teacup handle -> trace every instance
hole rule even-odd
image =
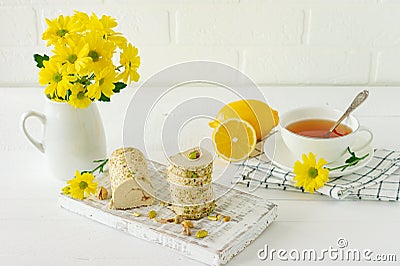
[[[35,117],[39,119],[44,127],[46,123],[46,118],[44,114],[36,112],[31,110],[22,114],[21,119],[21,128],[23,132],[27,138],[37,149],[43,153],[45,152],[44,146],[42,141],[39,141],[32,137],[28,131],[26,127],[26,123],[27,119],[31,117]]]
[[[373,133],[367,128],[361,125],[357,132],[357,134],[363,134],[361,133],[366,132],[369,136],[369,137],[366,141],[366,142],[362,144],[357,147],[352,147],[353,151],[358,151],[363,149],[368,146],[372,142],[373,138]]]

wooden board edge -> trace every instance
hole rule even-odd
[[[221,258],[217,251],[213,252],[197,246],[169,236],[164,234],[162,238],[159,237],[159,233],[144,226],[140,223],[134,223],[121,217],[113,215],[112,213],[105,212],[88,205],[81,201],[75,200],[63,194],[59,194],[59,203],[61,207],[72,212],[88,218],[95,221],[133,236],[143,240],[167,247],[176,252],[189,258],[209,265],[218,266],[222,264]],[[182,247],[187,247],[183,249]]]
[[[249,245],[256,240],[258,236],[262,234],[269,225],[276,219],[278,214],[277,211],[278,207],[275,203],[274,206],[269,212],[268,215],[264,216],[250,231],[248,231],[246,235],[241,238],[237,240],[233,246],[222,251],[220,255],[221,259],[221,264],[225,264],[235,256],[245,249]]]

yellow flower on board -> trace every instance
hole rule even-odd
[[[311,151],[308,156],[304,153],[302,156],[303,163],[297,160],[294,165],[294,173],[295,175],[294,180],[297,181],[296,186],[303,187],[305,191],[312,193],[316,190],[322,187],[329,179],[329,170],[323,167],[328,163],[324,158],[320,158],[317,163],[315,153],[314,155]]]
[[[92,58],[88,56],[89,52],[89,44],[87,44],[83,38],[78,42],[69,42],[69,45],[56,45],[54,51],[55,55],[53,56],[54,60],[61,62],[67,66],[67,70],[69,74],[81,74],[81,75],[85,74],[86,67],[92,62]]]
[[[70,187],[68,186],[66,186],[62,188],[62,193],[65,195],[69,195],[70,193]]]
[[[97,187],[97,182],[94,182],[94,175],[91,173],[82,173],[82,174],[77,170],[75,173],[75,178],[72,179],[68,181],[67,182],[70,188],[70,194],[73,198],[82,200],[83,199],[91,194],[95,194]]]
[[[44,68],[41,68],[39,75],[39,81],[40,85],[47,85],[45,90],[45,94],[50,96],[50,98],[64,97],[69,89],[73,86],[70,82],[75,82],[76,78],[67,74],[65,66],[58,62],[55,62],[52,58],[48,61],[43,61]]]
[[[69,103],[76,108],[84,108],[88,107],[91,103],[91,102],[90,98],[86,95],[85,90],[85,89],[82,84],[78,83],[76,83],[71,89],[72,92],[70,96],[69,97]]]
[[[125,68],[123,72],[118,75],[117,79],[123,79],[124,82],[129,84],[133,81],[137,82],[138,81],[140,76],[137,71],[137,70],[140,65],[140,58],[138,55],[138,49],[130,44],[128,44],[123,50],[123,51],[120,56],[120,64]]]
[[[56,44],[65,44],[76,32],[80,30],[81,27],[77,20],[72,17],[60,15],[58,18],[52,20],[46,19],[46,22],[48,26],[47,30],[42,34],[42,40],[48,40],[47,45],[48,46]]]
[[[109,98],[113,95],[114,83],[115,82],[117,81],[116,77],[116,73],[114,69],[114,67],[106,67],[101,70],[102,71],[96,72],[95,73],[95,78],[94,76],[95,83],[92,84],[88,86],[88,90],[87,95],[90,98],[100,99],[102,93],[108,98]]]

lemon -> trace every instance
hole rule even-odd
[[[279,120],[278,112],[270,107],[264,102],[257,100],[248,99],[250,100],[241,100],[229,103],[219,110],[216,116],[216,119],[209,123],[212,128],[216,128],[219,124],[221,122],[231,118],[237,118],[245,121],[251,124],[255,130],[258,141],[262,139],[269,134],[272,129],[278,124]]]
[[[251,124],[243,120],[235,118],[231,118],[221,122],[219,122],[217,127],[213,130],[212,138],[216,153],[225,160],[234,162],[243,160],[248,158],[250,154],[254,151],[256,144],[256,134],[255,130]]]

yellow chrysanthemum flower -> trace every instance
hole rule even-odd
[[[72,18],[74,17],[60,15],[58,18],[52,20],[46,19],[46,22],[48,26],[47,30],[42,34],[42,40],[48,40],[47,46],[58,44],[66,44],[69,39],[77,32],[81,29],[81,26],[76,19]]]
[[[53,56],[55,60],[61,62],[67,66],[67,70],[69,74],[76,74],[85,75],[87,70],[87,66],[92,62],[92,58],[88,56],[89,52],[89,44],[87,44],[83,38],[79,41],[69,42],[68,45],[56,45],[54,51],[55,55]]]
[[[45,90],[45,94],[50,96],[51,99],[59,97],[64,97],[69,89],[74,85],[70,84],[76,80],[76,78],[68,74],[64,65],[51,59],[48,61],[43,61],[44,68],[41,69],[39,73],[39,83],[42,85],[47,85]]]
[[[104,39],[115,44],[116,45],[121,49],[123,49],[126,47],[128,42],[126,38],[121,34],[123,33],[115,32],[104,36]]]
[[[93,100],[108,101],[114,92],[118,92],[132,81],[138,81],[140,77],[137,70],[140,65],[140,59],[137,48],[131,45],[122,34],[113,30],[118,24],[115,18],[105,15],[99,17],[93,13],[89,15],[83,12],[75,11],[73,16],[65,16],[61,15],[52,20],[46,19],[48,27],[42,36],[44,40],[48,40],[47,45],[52,45],[54,54],[48,62],[42,63],[50,58],[46,55],[35,54],[34,58],[38,67],[42,68],[39,74],[39,83],[47,86],[44,93],[55,102],[66,102],[77,108],[86,108]],[[114,64],[114,55],[120,52],[120,63],[117,68]]]
[[[116,19],[110,16],[104,15],[102,15],[102,16],[99,21],[100,21],[101,24],[103,29],[109,33],[113,33],[114,31],[111,29],[117,26],[119,24],[116,21]]]
[[[85,196],[89,196],[91,194],[95,194],[97,186],[97,182],[94,182],[94,175],[90,173],[84,173],[82,174],[77,170],[75,174],[75,178],[72,179],[68,181],[67,182],[70,188],[70,194],[72,198],[80,199],[81,200],[85,198]]]
[[[69,97],[69,103],[76,108],[84,108],[88,107],[91,103],[91,102],[90,98],[86,95],[85,89],[82,84],[78,83],[76,83],[71,89],[72,92],[70,96]]]
[[[114,69],[114,67],[106,67],[101,70],[102,71],[96,72],[95,73],[95,78],[94,76],[95,83],[92,84],[88,86],[88,90],[87,95],[89,98],[93,98],[98,99],[101,97],[101,93],[103,93],[106,97],[110,98],[113,93],[114,86],[114,82],[118,81],[117,80],[116,77],[116,73]]]
[[[124,82],[129,84],[133,81],[137,82],[138,81],[140,76],[137,71],[137,70],[140,65],[140,58],[138,55],[138,49],[130,44],[128,44],[123,50],[123,51],[120,56],[120,64],[125,68],[123,72],[118,75],[117,79],[123,79]]]
[[[115,19],[116,18],[109,17],[111,16],[104,15],[99,19],[97,15],[94,13],[92,13],[88,27],[90,29],[98,32],[101,33],[101,36],[106,35],[112,33],[114,33],[114,30],[112,28],[116,27],[118,25]]]
[[[115,19],[110,16],[104,15],[99,19],[96,14],[93,13],[90,18],[90,23],[88,24],[88,28],[96,32],[102,36],[102,38],[106,40],[114,43],[119,47],[125,47],[127,42],[126,38],[120,33],[113,30],[113,28],[117,26],[118,25]]]
[[[127,45],[127,40],[122,34],[122,33],[115,32],[115,33],[110,34],[105,37],[105,39],[116,44],[118,47],[122,49],[126,47]]]
[[[90,19],[88,15],[86,13],[75,10],[74,12],[73,19],[81,26],[80,31],[85,31],[89,28],[87,26],[89,25]]]
[[[296,186],[303,187],[305,191],[312,193],[316,190],[322,187],[329,179],[329,170],[323,167],[328,163],[324,158],[320,158],[317,163],[315,154],[310,152],[307,158],[306,154],[302,154],[303,163],[296,161],[294,165],[294,173],[295,175],[294,180],[297,181]]]
[[[109,42],[100,37],[98,33],[94,32],[89,32],[85,37],[85,42],[89,45],[89,49],[88,56],[91,57],[93,63],[88,67],[95,71],[99,71],[108,65],[114,67],[112,63],[112,59],[116,46],[111,42]]]
[[[63,194],[68,195],[70,194],[70,187],[68,186],[66,186],[62,188],[62,192]]]

